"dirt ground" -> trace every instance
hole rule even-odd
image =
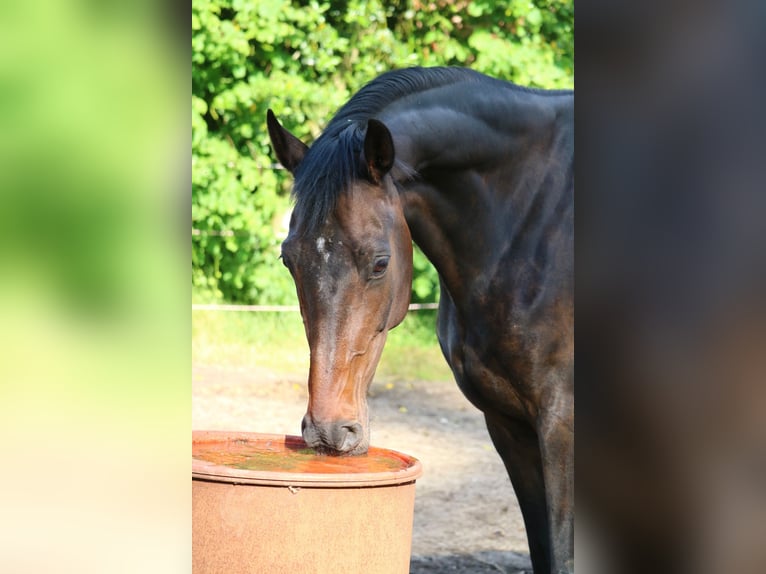
[[[462,573],[467,574],[517,574],[531,572],[522,518],[503,464],[492,446],[481,414],[464,398],[454,382],[373,382],[369,397],[372,445],[401,451],[418,458],[424,466],[424,475],[417,481],[410,574]],[[305,411],[307,396],[304,380],[267,371],[261,372],[210,365],[194,365],[192,425],[194,430],[221,430],[278,433],[300,435],[300,422]]]

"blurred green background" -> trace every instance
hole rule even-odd
[[[189,570],[190,442],[188,231],[189,164],[188,87],[188,12],[171,14],[165,5],[144,0],[99,2],[67,0],[31,0],[0,3],[0,454],[4,469],[0,482],[0,572],[176,572]],[[184,41],[171,24],[183,16]]]

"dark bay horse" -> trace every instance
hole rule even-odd
[[[306,443],[327,454],[362,454],[369,448],[367,394],[389,330],[401,322],[407,311],[411,291],[413,239],[438,270],[441,288],[437,330],[441,348],[464,395],[484,413],[489,433],[508,471],[523,514],[535,574],[573,570],[573,455],[574,435],[573,354],[573,92],[528,89],[459,68],[414,68],[386,73],[365,86],[342,107],[310,149],[283,128],[270,110],[266,121],[277,158],[294,176],[295,207],[281,254],[295,281],[311,354],[308,408],[301,427]]]

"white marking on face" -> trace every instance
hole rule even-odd
[[[321,236],[317,238],[316,243],[318,253],[324,258],[325,262],[329,261],[330,252],[325,249],[326,238]]]

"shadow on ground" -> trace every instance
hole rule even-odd
[[[470,554],[461,554],[426,556],[412,556],[410,564],[410,574],[438,574],[442,573],[471,574],[532,574],[531,563],[527,555],[510,552],[484,551]]]

